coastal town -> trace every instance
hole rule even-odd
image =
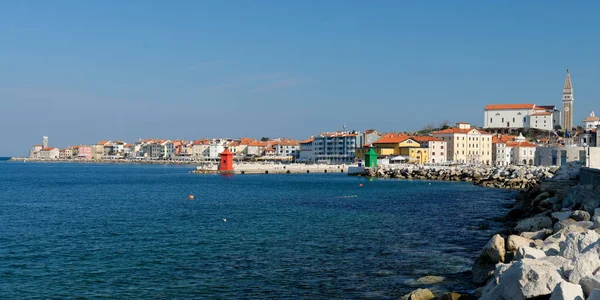
[[[104,140],[92,145],[74,145],[63,148],[51,147],[47,136],[42,138],[42,143],[34,145],[24,160],[43,161],[103,161],[197,163],[216,163],[226,147],[233,155],[234,162],[268,162],[318,164],[355,164],[364,161],[366,153],[372,148],[377,155],[379,164],[407,163],[421,165],[446,165],[459,164],[497,166],[518,165],[555,166],[575,161],[591,167],[600,167],[600,119],[593,111],[578,124],[574,124],[574,90],[568,69],[562,91],[562,107],[555,105],[527,103],[490,104],[483,106],[483,126],[479,127],[460,121],[453,126],[444,121],[435,126],[431,123],[418,132],[381,132],[375,129],[322,132],[302,140],[295,140],[287,138],[206,138],[194,140],[146,139],[130,142],[119,140]]]

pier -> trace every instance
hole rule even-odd
[[[348,170],[348,166],[343,164],[339,165],[313,164],[270,164],[248,163],[240,163],[238,164],[234,164],[234,170],[226,173],[235,174],[295,174],[318,173],[346,173]],[[205,164],[197,167],[192,173],[199,174],[215,174],[220,173],[217,166],[213,164]]]

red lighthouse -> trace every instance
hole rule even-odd
[[[220,154],[220,159],[219,168],[218,166],[219,173],[233,173],[234,169],[233,168],[233,153],[229,151],[228,147],[225,147],[224,151]]]

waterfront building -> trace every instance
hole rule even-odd
[[[536,150],[535,157],[535,165],[550,166],[560,166],[569,162],[573,162],[577,161],[582,163],[585,165],[587,155],[587,151],[588,147],[566,146],[560,146],[556,147],[540,147]]]
[[[300,143],[300,156],[298,160],[302,162],[340,164],[351,163],[354,161],[357,147],[360,133],[356,131],[338,131],[334,132],[323,132],[318,136],[312,137],[312,140],[306,141]]]
[[[595,116],[595,115],[594,111],[591,111],[590,115],[582,121],[582,127],[585,129],[596,129],[597,126],[600,126],[600,118]]]
[[[57,158],[62,159],[67,159],[66,150],[67,149],[59,149],[59,157]]]
[[[431,133],[433,136],[447,143],[447,160],[450,161],[460,163],[479,164],[492,165],[492,134],[480,129],[474,128],[473,129],[469,123],[458,122],[456,127],[453,127]]]
[[[313,147],[314,137],[309,137],[311,138],[301,141],[299,141],[300,151],[298,159],[299,162],[314,162],[315,158],[313,150]]]
[[[534,164],[536,149],[537,149],[536,145],[530,142],[526,141],[516,141],[499,141],[494,144],[494,165],[498,166],[517,165],[532,165]]]
[[[506,166],[512,164],[511,149],[507,149],[506,142],[513,141],[516,136],[510,135],[505,135],[497,134],[492,137],[492,159],[493,165],[498,166]]]
[[[159,158],[171,158],[174,154],[174,145],[172,141],[168,140],[162,140],[164,141],[160,141],[159,143],[161,147],[161,153],[159,156]]]
[[[299,154],[300,148],[298,141],[287,139],[278,139],[273,141],[272,142],[271,146],[274,150],[274,155],[283,157],[290,156],[294,158],[298,158]]]
[[[78,146],[77,158],[89,160],[93,158],[94,147],[93,146],[85,145],[82,145]]]
[[[208,157],[208,150],[210,143],[208,140],[204,139],[200,139],[193,142],[192,149],[192,157],[197,159],[198,158]]]
[[[58,159],[60,156],[60,152],[58,148],[48,147],[44,148],[43,148],[39,151],[39,155],[38,158],[41,159]]]
[[[563,105],[563,109],[562,114],[563,112],[562,129],[571,131],[573,127],[573,115],[574,111],[573,108],[574,98],[574,94],[569,71],[567,68],[567,72],[563,89],[563,95],[562,99]]]
[[[431,149],[436,146],[432,143],[429,142],[439,142],[438,148],[441,146],[441,140],[433,137],[419,136],[409,136],[402,133],[390,133],[383,136],[372,144],[374,152],[381,158],[392,158],[396,156],[401,156],[409,162],[412,163],[423,164],[431,162],[429,154]],[[438,152],[442,149],[436,149]]]
[[[44,148],[43,145],[39,144],[33,146],[29,153],[29,158],[34,159],[40,158],[39,157],[39,152]]]
[[[427,163],[445,163],[447,160],[447,142],[435,137],[429,136],[411,136],[411,140],[412,139],[419,143],[422,148],[428,148],[428,156]]]

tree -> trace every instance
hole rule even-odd
[[[557,132],[558,131],[562,129],[562,126],[560,125],[555,125],[554,128]]]
[[[438,124],[438,128],[440,128],[442,130],[449,128],[449,122],[448,120],[444,120],[442,121]]]
[[[435,130],[436,129],[433,123],[430,123],[426,124],[422,130],[423,131],[431,132]]]
[[[265,142],[271,139],[268,137],[262,137],[260,141]]]

